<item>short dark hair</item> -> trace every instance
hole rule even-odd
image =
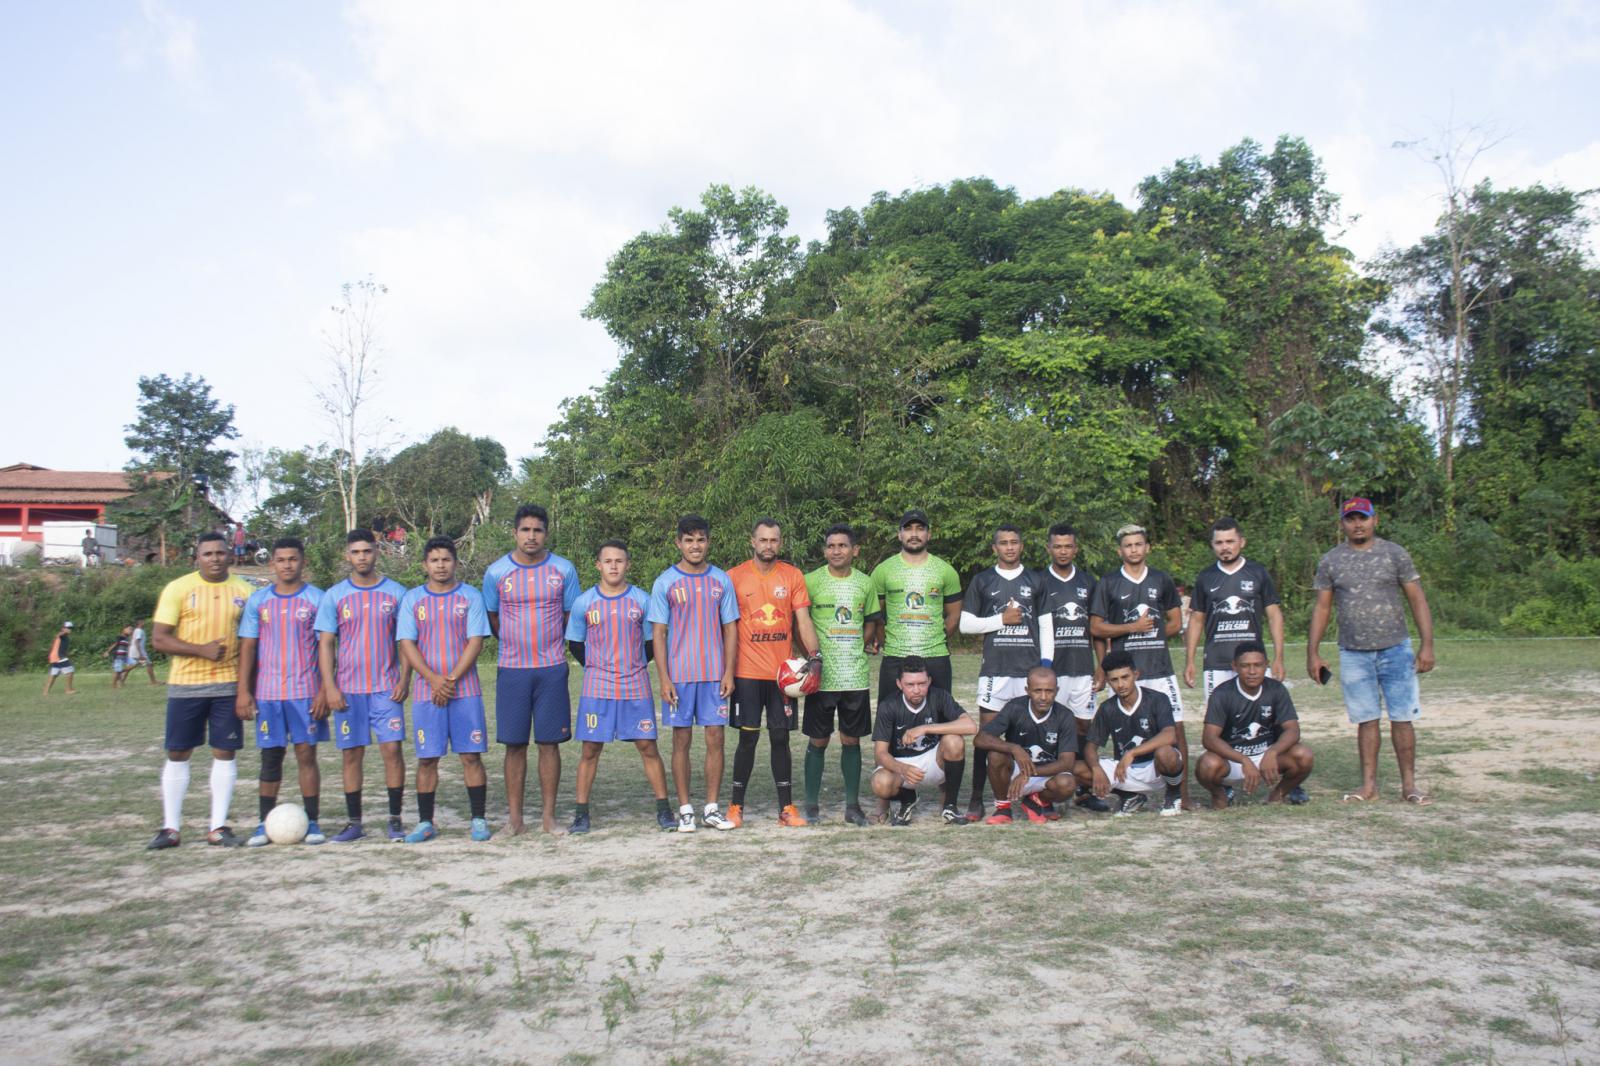
[[[425,561],[427,557],[433,550],[447,550],[453,558],[458,558],[456,546],[454,540],[448,536],[436,535],[428,539],[423,548],[422,557]]]
[[[619,539],[612,538],[604,541],[596,548],[596,559],[606,548],[615,548],[620,550],[631,558],[631,554],[625,542]]]
[[[197,538],[196,543],[196,551],[198,551],[200,546],[205,543],[213,541],[227,543],[227,539],[223,533],[215,530],[211,530],[200,534]]]
[[[909,656],[902,659],[898,665],[897,678],[913,673],[931,673],[925,659],[919,656]]]
[[[1101,669],[1107,675],[1116,670],[1126,668],[1131,669],[1135,666],[1132,654],[1124,650],[1114,650],[1105,655],[1101,662]]]
[[[303,557],[305,553],[304,543],[300,537],[280,537],[271,544],[271,550],[274,554],[279,550],[295,550]]]
[[[992,543],[997,542],[1001,533],[1014,533],[1018,536],[1019,540],[1023,539],[1022,531],[1016,525],[1009,523],[1005,523],[997,526],[992,538]]]
[[[370,528],[359,527],[349,531],[346,536],[345,541],[347,545],[360,542],[377,543],[377,538]]]
[[[1234,647],[1232,654],[1232,661],[1236,661],[1245,654],[1255,652],[1266,656],[1266,650],[1264,644],[1259,640],[1253,639],[1241,642]]]
[[[1211,526],[1211,532],[1214,533],[1232,530],[1239,531],[1240,527],[1238,523],[1234,518],[1228,516],[1224,516],[1217,519]]]
[[[824,542],[835,535],[843,535],[847,537],[851,545],[855,545],[858,541],[857,533],[852,526],[844,523],[835,523],[826,529],[824,533]]]
[[[1050,526],[1047,536],[1051,538],[1058,536],[1070,536],[1077,540],[1078,538],[1078,532],[1074,526],[1065,522],[1060,522]]]
[[[709,522],[703,517],[697,514],[686,514],[679,519],[677,525],[677,536],[682,537],[694,532],[705,533],[709,538]]]
[[[549,520],[548,511],[542,506],[536,504],[528,503],[520,506],[515,513],[513,524],[513,528],[519,528],[523,519],[530,517],[538,519],[548,532],[549,526]]]
[[[752,526],[752,534],[758,529],[762,527],[769,527],[781,530],[781,523],[775,518],[768,516],[764,516],[756,519]]]

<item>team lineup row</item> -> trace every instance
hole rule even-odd
[[[346,536],[349,576],[325,592],[303,581],[303,545],[289,538],[272,546],[273,585],[256,590],[228,573],[230,556],[219,534],[200,538],[196,571],[167,585],[154,616],[153,645],[170,656],[162,826],[149,848],[176,847],[192,749],[207,741],[213,751],[209,843],[241,844],[226,825],[244,722],[255,722],[261,823],[247,843],[265,845],[289,746],[294,747],[310,842],[322,843],[317,742],[332,738],[341,753],[347,824],[331,839],[345,843],[367,836],[361,803],[365,748],[376,741],[384,764],[390,839],[432,840],[439,759],[452,750],[461,759],[475,841],[486,839],[488,721],[475,663],[487,636],[498,638],[495,741],[502,746],[509,829],[521,834],[530,742],[537,750],[544,830],[555,833],[562,742],[582,741],[571,833],[590,831],[589,801],[605,743],[634,742],[664,830],[737,829],[764,729],[784,827],[817,821],[827,745],[838,731],[846,822],[910,824],[919,787],[943,787],[941,818],[950,825],[984,820],[986,784],[996,796],[991,823],[1059,818],[1058,802],[1130,815],[1157,793],[1163,815],[1191,808],[1183,700],[1166,642],[1182,628],[1181,606],[1172,577],[1147,566],[1148,538],[1137,525],[1118,530],[1119,569],[1097,580],[1076,567],[1077,533],[1063,524],[1048,531],[1049,566],[1026,570],[1021,531],[1002,525],[993,536],[994,562],[963,587],[953,567],[929,552],[928,516],[912,509],[899,522],[900,549],[867,574],[856,568],[857,536],[844,524],[826,531],[823,566],[806,575],[782,559],[782,527],[771,518],[753,525],[749,559],[725,572],[709,562],[710,525],[692,514],[677,523],[678,559],[647,592],[629,583],[627,545],[609,540],[596,553],[597,583],[583,590],[574,564],[548,550],[545,509],[527,504],[515,514],[515,548],[486,568],[480,591],[458,580],[454,543],[438,537],[424,545],[425,584],[409,590],[378,572],[374,534],[358,529]],[[1196,579],[1183,680],[1193,688],[1201,636],[1206,703],[1203,748],[1194,775],[1219,806],[1266,783],[1269,801],[1303,802],[1311,763],[1283,677],[1283,618],[1270,574],[1245,557],[1238,525],[1222,519],[1211,530],[1217,561]],[[957,631],[984,637],[975,721],[952,697],[948,638]],[[408,698],[418,821],[408,833],[402,823]],[[805,734],[804,812],[794,803],[789,730]],[[701,818],[691,802],[691,746],[698,727],[705,743]],[[872,736],[874,815],[860,806],[861,738]],[[1343,665],[1349,616],[1358,607],[1330,570],[1326,599],[1338,597]],[[719,807],[728,725],[738,730],[728,809]],[[659,727],[673,729],[674,812],[657,738]],[[569,692],[568,656],[583,668],[575,725]],[[1416,714],[1386,688],[1392,730]],[[960,806],[969,735],[974,737],[970,794]],[[1313,641],[1306,664],[1314,678],[1326,674]],[[870,693],[872,656],[879,658],[876,715]],[[1428,660],[1432,636],[1418,614]],[[1403,788],[1415,784],[1402,758]]]

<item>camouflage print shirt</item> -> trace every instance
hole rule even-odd
[[[1326,553],[1319,562],[1314,581],[1316,590],[1332,589],[1337,615],[1339,647],[1346,650],[1373,651],[1396,646],[1408,638],[1405,602],[1401,585],[1419,580],[1419,574],[1408,552],[1399,545],[1375,536],[1369,549],[1359,550],[1343,543]]]

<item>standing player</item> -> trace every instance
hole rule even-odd
[[[839,523],[826,530],[824,542],[825,565],[806,575],[805,581],[811,602],[810,615],[822,657],[821,690],[806,697],[801,730],[809,739],[804,762],[805,814],[808,822],[820,819],[819,797],[827,749],[837,711],[841,748],[840,763],[845,795],[845,821],[863,827],[869,822],[859,803],[861,763],[860,738],[871,733],[870,669],[867,646],[881,640],[881,622],[867,623],[866,618],[881,613],[881,601],[870,578],[853,566],[859,550],[853,528]]]
[[[693,513],[679,519],[676,540],[681,559],[655,579],[646,616],[652,624],[653,655],[661,695],[663,719],[673,727],[673,775],[679,803],[678,833],[690,833],[696,830],[690,795],[690,752],[695,724],[705,728],[706,753],[704,766],[707,798],[703,811],[704,825],[719,830],[732,830],[735,825],[720,812],[717,801],[724,767],[724,734],[728,719],[728,700],[733,690],[739,611],[733,585],[725,572],[709,563],[709,522]]]
[[[1039,625],[1037,611],[1043,599],[1044,584],[1039,575],[1026,569],[1021,562],[1024,546],[1020,530],[1012,524],[998,526],[991,546],[997,562],[975,575],[966,590],[960,614],[960,632],[967,634],[983,634],[983,652],[976,700],[982,725],[987,725],[1008,702],[1027,695],[1028,673],[1037,665],[1050,663],[1053,644],[1053,627]],[[967,814],[968,822],[981,821],[984,811],[983,799],[987,754],[973,747],[973,778]]]
[[[1204,752],[1196,766],[1195,779],[1210,792],[1214,810],[1231,805],[1231,784],[1241,784],[1248,795],[1264,782],[1270,789],[1267,802],[1306,802],[1295,797],[1305,795],[1299,787],[1313,769],[1313,755],[1301,741],[1296,709],[1285,685],[1267,675],[1266,647],[1253,639],[1233,645],[1235,677],[1217,688],[1208,698],[1203,735]]]
[[[1089,636],[1089,610],[1098,579],[1075,566],[1079,549],[1077,532],[1070,524],[1058,523],[1049,528],[1047,546],[1051,562],[1041,573],[1045,586],[1040,618],[1048,617],[1053,625],[1052,658],[1058,685],[1057,699],[1071,710],[1076,720],[1077,741],[1074,755],[1082,756],[1084,739],[1095,713],[1095,695],[1105,684],[1099,665],[1109,642]],[[1082,808],[1099,812],[1108,811],[1110,806],[1086,788],[1079,787],[1076,803]]]
[[[505,747],[504,774],[508,805],[508,824],[513,835],[524,833],[523,811],[530,735],[537,746],[542,805],[542,829],[549,834],[556,831],[555,815],[561,767],[560,746],[572,737],[569,677],[564,636],[570,612],[581,590],[578,575],[571,561],[547,551],[548,513],[543,507],[527,503],[518,509],[514,518],[516,548],[487,567],[481,588],[490,626],[499,643],[496,683],[496,740]]]
[[[73,624],[70,620],[63,623],[54,638],[48,653],[48,674],[42,695],[49,695],[57,676],[64,676],[67,695],[76,695],[74,683],[75,667],[71,660],[70,646]]]
[[[986,824],[1009,824],[1013,819],[1013,807],[1020,806],[1029,821],[1037,823],[1060,818],[1053,805],[1055,801],[1066,802],[1073,794],[1077,783],[1074,774],[1076,738],[1075,718],[1068,708],[1057,702],[1056,677],[1052,666],[1040,665],[1031,669],[1026,679],[1026,694],[1010,700],[982,726],[975,739],[975,748],[986,755],[987,769],[996,798],[996,810]]]
[[[912,824],[919,785],[944,786],[943,821],[948,825],[966,825],[957,803],[966,760],[965,737],[977,734],[978,726],[946,690],[935,688],[927,664],[913,655],[897,662],[896,694],[879,701],[873,733],[876,767],[870,783],[874,794],[886,805],[891,798],[900,801],[891,824],[902,827]]]
[[[230,575],[231,553],[224,535],[214,531],[200,535],[196,548],[197,570],[165,585],[154,614],[153,646],[173,659],[168,681],[165,746],[167,755],[162,771],[163,827],[146,847],[152,850],[178,847],[182,804],[189,783],[191,752],[204,740],[209,740],[213,758],[210,779],[211,802],[208,844],[232,848],[241,844],[226,823],[237,776],[236,753],[242,745],[242,731],[234,710],[238,679],[237,640],[238,621],[252,589],[243,579]]]
[[[1272,641],[1273,652],[1268,676],[1281,680],[1284,676],[1284,618],[1275,584],[1264,566],[1242,556],[1246,542],[1235,519],[1224,517],[1213,523],[1211,545],[1217,561],[1201,571],[1194,583],[1190,616],[1185,633],[1186,664],[1184,674],[1185,685],[1194,689],[1196,682],[1195,654],[1203,634],[1205,641],[1203,663],[1205,699],[1232,677],[1233,650],[1240,644],[1254,641],[1264,644],[1263,621]]]
[[[1192,809],[1187,776],[1188,748],[1184,731],[1182,701],[1167,644],[1168,638],[1177,634],[1182,627],[1181,604],[1175,584],[1167,573],[1147,567],[1148,537],[1143,527],[1127,524],[1117,531],[1118,553],[1123,565],[1115,572],[1104,575],[1095,588],[1090,609],[1090,630],[1093,637],[1109,639],[1112,651],[1125,651],[1132,657],[1140,687],[1162,694],[1171,708],[1176,747],[1180,755],[1180,788],[1167,796],[1172,809],[1162,813],[1179,814],[1183,808]]]
[[[870,652],[883,651],[879,672],[878,698],[881,702],[897,693],[900,660],[916,656],[928,671],[934,687],[951,692],[951,667],[947,638],[959,625],[962,595],[959,577],[948,563],[928,552],[929,526],[926,512],[913,508],[901,518],[898,535],[902,551],[878,564],[871,576],[883,609],[881,645],[868,648]]]
[[[728,817],[736,827],[743,825],[743,806],[764,719],[769,732],[770,760],[780,808],[779,825],[802,826],[808,823],[792,802],[792,758],[789,742],[794,723],[794,706],[779,688],[775,677],[789,656],[797,634],[809,657],[808,670],[821,670],[821,659],[809,612],[811,602],[803,573],[778,557],[782,550],[781,528],[775,519],[768,517],[756,521],[751,537],[752,558],[732,569],[728,574],[738,600],[739,614],[732,722],[739,731]]]
[[[1147,795],[1164,788],[1167,797],[1161,811],[1162,815],[1178,815],[1177,792],[1184,774],[1184,758],[1175,745],[1177,737],[1172,706],[1162,690],[1142,687],[1132,653],[1120,650],[1109,653],[1101,664],[1112,695],[1100,705],[1086,741],[1085,758],[1075,765],[1077,779],[1102,799],[1113,793],[1117,794],[1116,815],[1132,815],[1147,806]],[[1114,758],[1100,758],[1099,748],[1110,741]]]
[[[362,796],[365,751],[372,738],[378,741],[387,791],[388,837],[392,842],[404,838],[402,815],[405,768],[401,742],[405,735],[404,703],[410,686],[411,668],[398,662],[396,640],[399,606],[407,591],[400,583],[377,572],[377,540],[369,529],[354,529],[347,536],[346,559],[352,572],[323,595],[314,624],[319,637],[319,664],[325,702],[332,713],[334,738],[342,758],[342,777],[348,822],[332,841],[348,843],[364,836]]]
[[[259,718],[255,733],[260,759],[258,782],[259,821],[256,831],[245,843],[255,848],[269,843],[264,823],[276,803],[281,784],[286,745],[293,742],[303,803],[309,823],[304,842],[313,845],[327,841],[319,827],[320,781],[316,744],[329,738],[328,709],[318,671],[318,638],[314,628],[323,591],[303,581],[304,545],[298,538],[282,538],[274,542],[270,552],[275,584],[255,591],[247,601],[239,625],[239,674],[236,696],[236,713],[241,722]]]
[[[606,540],[600,547],[596,562],[600,583],[581,594],[575,602],[566,631],[567,644],[584,669],[578,711],[577,736],[583,746],[577,773],[576,810],[568,833],[583,834],[591,830],[589,802],[604,744],[614,740],[631,740],[641,755],[645,777],[656,799],[658,827],[669,832],[678,828],[667,795],[665,769],[657,747],[657,726],[647,667],[652,654],[648,594],[626,581],[631,555],[622,540]]]
[[[461,760],[471,815],[471,840],[486,841],[492,835],[485,816],[487,783],[481,754],[487,749],[485,712],[476,664],[484,638],[491,634],[481,593],[456,578],[457,558],[454,541],[438,535],[424,545],[423,562],[428,577],[425,585],[409,590],[402,601],[396,635],[401,656],[416,674],[412,692],[414,739],[417,758],[416,784],[419,825],[403,839],[408,843],[426,842],[438,835],[433,822],[440,761],[447,748],[456,752]]]

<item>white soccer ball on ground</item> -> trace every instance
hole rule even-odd
[[[308,816],[302,806],[290,803],[276,805],[269,813],[264,824],[267,837],[274,844],[297,844],[303,841],[307,833],[309,822]]]

